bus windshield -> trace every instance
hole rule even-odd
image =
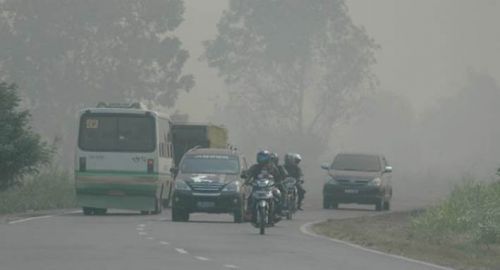
[[[87,151],[118,152],[151,152],[155,150],[156,143],[155,138],[155,122],[153,116],[130,114],[109,114],[103,113],[97,114],[84,114],[81,118],[80,122],[79,143],[80,149]]]

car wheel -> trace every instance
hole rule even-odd
[[[385,201],[383,206],[383,210],[389,211],[390,209],[390,201]]]
[[[384,201],[385,200],[381,199],[375,204],[375,210],[378,211],[382,211],[384,205]]]

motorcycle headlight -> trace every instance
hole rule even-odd
[[[376,177],[378,178],[376,178],[369,182],[369,185],[372,186],[377,186],[377,187],[381,185],[382,182],[380,178]]]
[[[233,181],[225,186],[222,191],[227,192],[239,192],[240,190],[240,182],[238,181]]]
[[[175,183],[175,190],[189,190],[187,191],[191,190],[191,189],[187,183],[185,181],[181,180],[176,180]]]

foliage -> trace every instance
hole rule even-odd
[[[414,218],[412,228],[416,235],[421,236],[432,241],[440,241],[452,239],[462,239],[483,244],[490,244],[500,242],[500,182],[489,183],[474,181],[468,181],[464,183],[456,186],[449,197],[439,205],[428,210],[424,213]]]
[[[4,189],[12,185],[23,176],[37,172],[39,165],[48,163],[50,160],[52,149],[42,142],[39,135],[33,132],[29,124],[30,116],[29,111],[18,111],[18,108],[20,100],[16,92],[17,86],[12,84],[0,83],[0,190]]]
[[[335,124],[349,114],[353,104],[366,89],[371,89],[375,81],[370,68],[375,63],[374,52],[377,46],[364,30],[353,23],[343,0],[290,1],[286,0],[269,1],[263,0],[232,0],[218,23],[218,34],[216,38],[205,43],[206,49],[204,57],[210,66],[218,69],[220,75],[230,86],[228,105],[223,109],[224,113],[245,138],[252,142],[258,138],[266,138],[254,143],[262,145],[271,141],[279,145],[304,145],[308,141],[314,141],[318,146],[313,150],[321,150]]]
[[[59,209],[68,208],[72,208],[76,206],[75,192],[74,183],[71,176],[66,172],[58,170],[53,167],[44,171],[32,178],[24,181],[19,185],[10,188],[4,191],[0,192],[0,213],[18,213],[30,210]]]
[[[130,100],[146,100],[170,107],[174,105],[180,91],[192,89],[194,83],[193,76],[183,74],[182,69],[189,55],[182,47],[181,41],[174,35],[174,31],[182,23],[184,9],[183,0],[152,0],[148,1],[126,0],[92,0],[88,1],[72,0],[63,1],[55,0],[40,1],[36,0],[21,1],[15,0],[0,1],[0,78],[16,81],[24,91],[23,95],[35,117],[35,126],[48,136],[58,135],[67,143],[68,138],[73,138],[74,116],[76,110],[84,106],[94,105],[101,101],[122,102]]]

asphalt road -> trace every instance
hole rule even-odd
[[[438,269],[431,266],[370,252],[302,233],[300,229],[306,223],[319,220],[378,214],[370,207],[351,206],[338,210],[323,210],[313,205],[308,205],[305,211],[298,213],[293,221],[281,221],[276,226],[266,231],[266,235],[259,235],[257,229],[248,224],[234,224],[230,215],[193,214],[189,223],[174,223],[170,221],[170,210],[166,210],[160,215],[147,216],[119,211],[113,211],[105,216],[84,216],[79,212],[49,215],[26,219],[20,217],[4,219],[0,223],[0,270],[57,270],[102,269],[111,270],[142,269],[186,269],[190,270],[231,269],[337,269],[342,270],[377,269]],[[402,202],[395,210],[409,207]]]

